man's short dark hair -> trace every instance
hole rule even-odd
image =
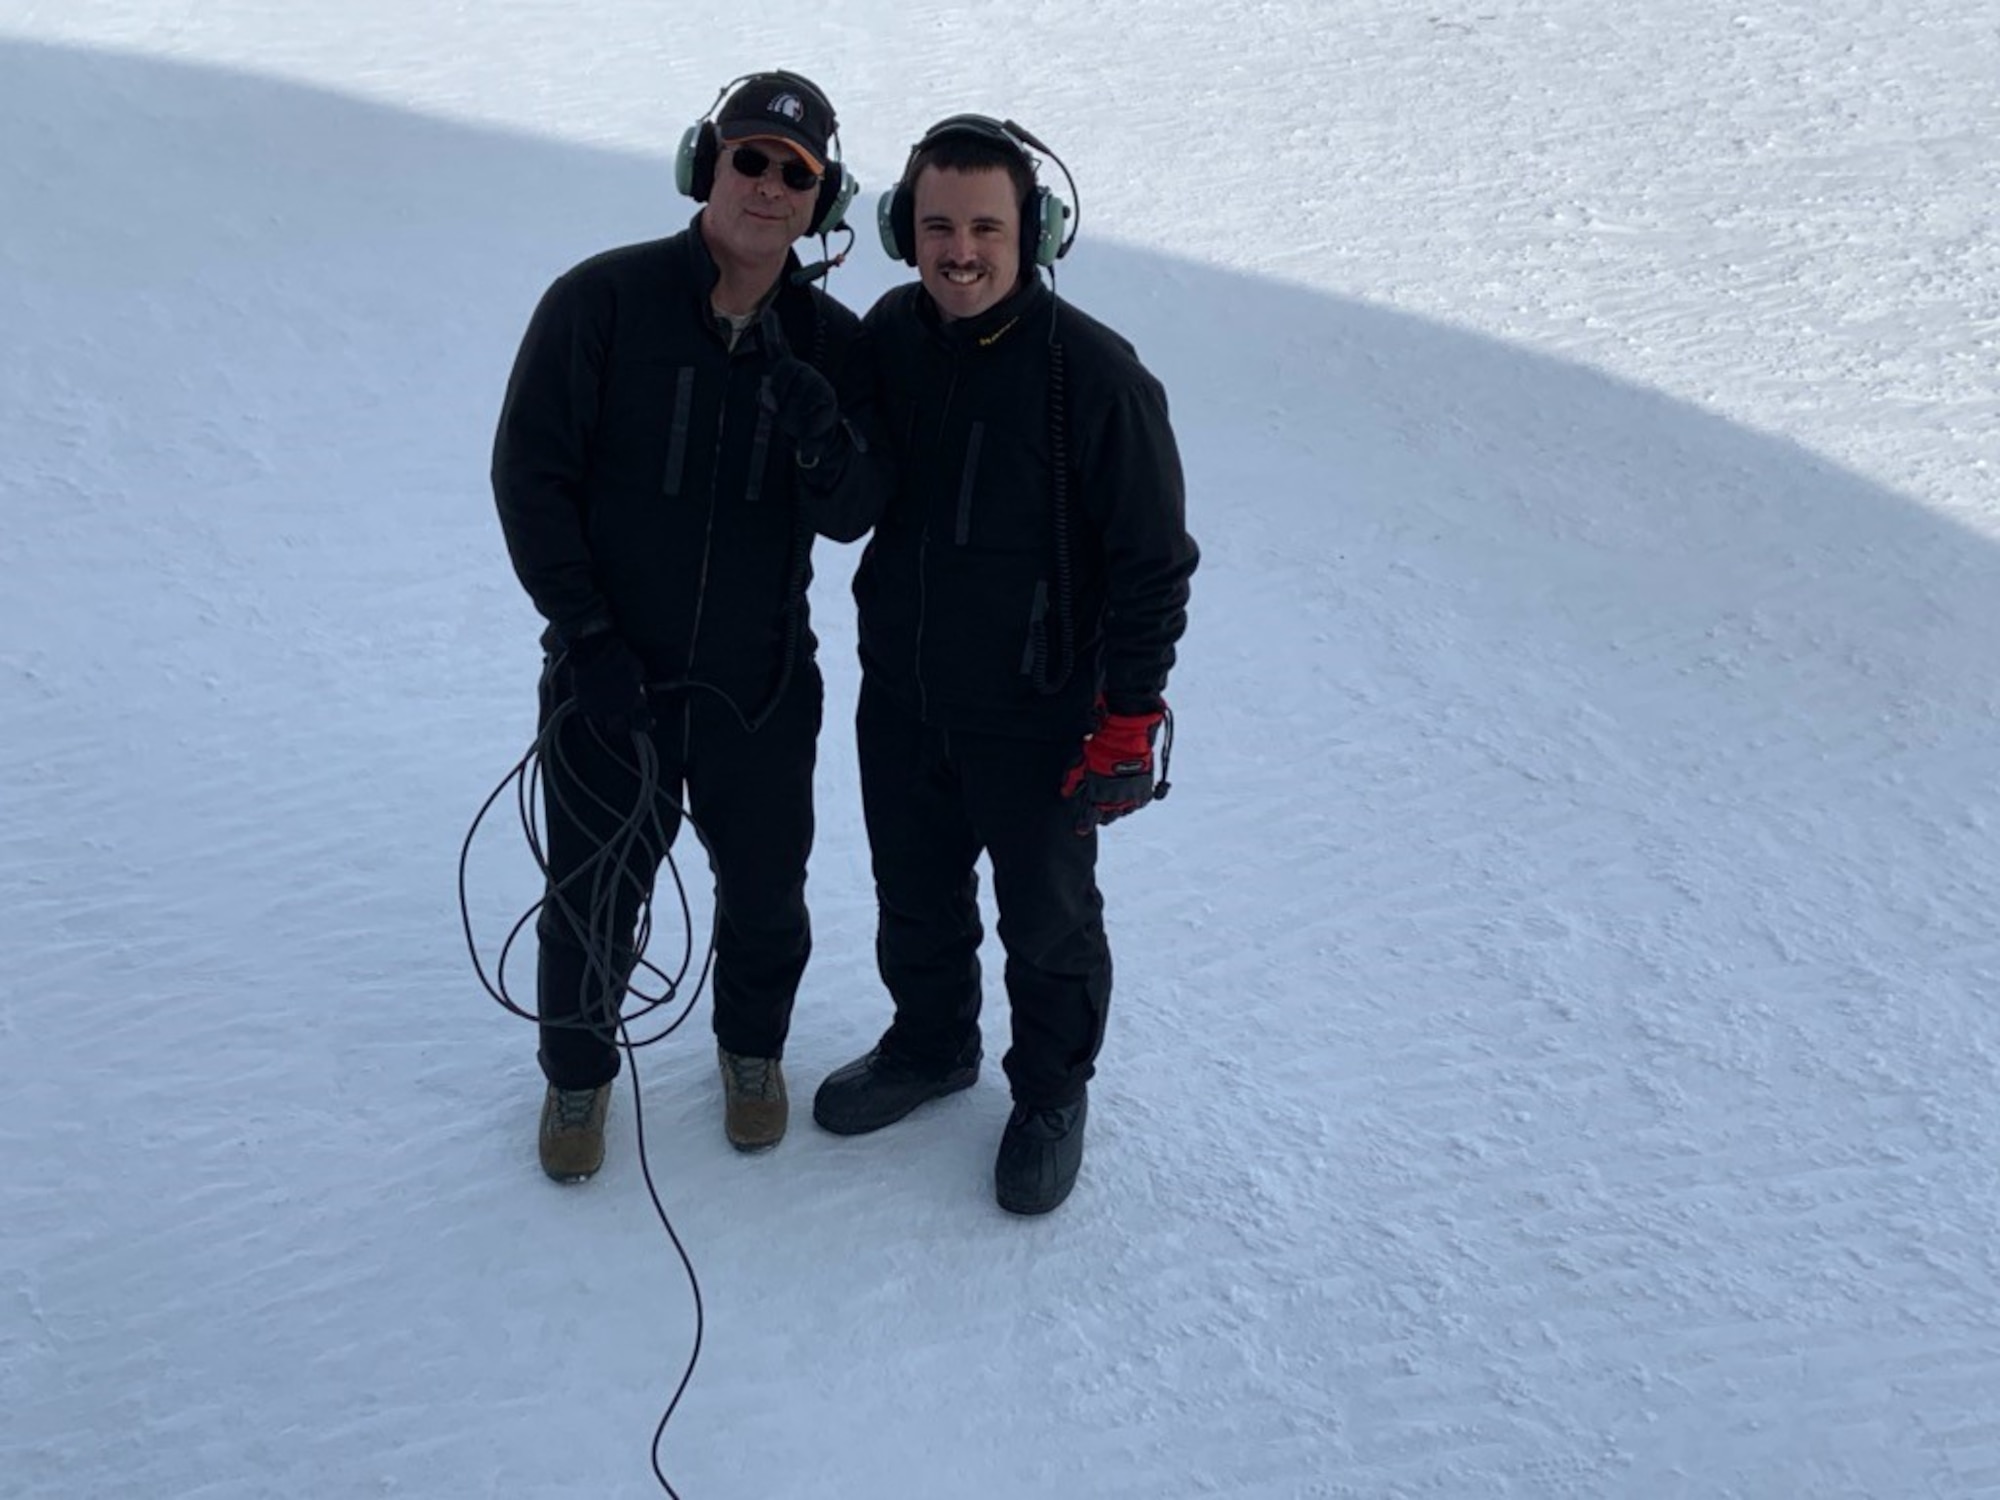
[[[1017,202],[1026,207],[1037,185],[1033,168],[1022,152],[1000,141],[969,133],[950,133],[918,151],[910,166],[908,177],[912,190],[925,167],[962,172],[975,172],[998,168],[1007,171],[1015,187]]]

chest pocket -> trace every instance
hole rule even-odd
[[[1047,455],[1040,443],[1025,442],[1018,433],[977,420],[969,428],[951,495],[950,534],[955,547],[998,553],[1044,553],[1051,543],[1052,480]]]
[[[690,365],[677,368],[667,412],[668,430],[668,444],[662,480],[662,493],[669,496],[678,496],[683,488],[692,417],[695,371]]]
[[[985,423],[975,421],[970,431],[958,494],[954,537],[955,545],[965,546],[969,543],[980,453],[984,438]]]

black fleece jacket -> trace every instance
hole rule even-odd
[[[698,216],[686,231],[665,239],[607,251],[571,269],[551,286],[532,315],[507,388],[494,445],[491,482],[511,559],[525,589],[550,627],[544,643],[552,649],[600,629],[615,629],[636,649],[654,683],[703,682],[727,693],[747,716],[755,712],[789,665],[815,653],[805,597],[813,532],[851,541],[866,529],[870,515],[841,505],[830,487],[808,487],[758,396],[781,345],[841,384],[858,323],[853,313],[817,288],[791,285],[792,257],[764,316],[731,344],[709,305],[718,273],[701,236]]]
[[[941,727],[1041,738],[1081,736],[1100,692],[1112,712],[1156,709],[1176,655],[1199,551],[1186,529],[1183,476],[1163,390],[1124,338],[1054,295],[1037,277],[975,320],[943,321],[918,282],[882,296],[864,319],[862,347],[867,374],[856,412],[889,463],[870,470],[889,493],[855,578],[864,672],[928,721]],[[1060,409],[1065,524],[1059,528],[1052,407]]]

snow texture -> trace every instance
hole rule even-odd
[[[876,1138],[835,1140],[804,1118],[810,1089],[884,1023],[851,742],[854,548],[821,547],[815,599],[830,687],[812,887],[817,940],[788,1055],[797,1118],[781,1151],[747,1160],[725,1145],[705,1015],[639,1060],[652,1167],[702,1281],[706,1342],[660,1456],[691,1497],[1949,1497],[2000,1494],[2000,936],[2000,652],[2000,11],[1991,0],[1543,1],[1479,8],[1273,0],[757,7],[740,17],[625,0],[406,7],[379,0],[0,0],[0,1099],[0,1490],[11,1497],[650,1496],[649,1436],[693,1348],[695,1300],[639,1180],[631,1095],[620,1091],[605,1174],[562,1190],[535,1169],[533,1033],[480,992],[458,933],[455,862],[471,814],[530,738],[537,624],[508,569],[484,476],[501,382],[540,288],[584,254],[681,227],[670,152],[727,77],[778,64],[811,72],[840,104],[864,222],[926,123],[963,108],[1016,116],[1063,154],[1082,188],[1082,233],[1058,289],[1128,334],[1171,391],[1204,558],[1174,698],[1174,798],[1105,835],[1118,993],[1077,1196],[1046,1221],[1013,1221],[991,1203],[990,1158],[1008,1104],[999,1074]],[[488,954],[537,889],[519,837],[497,824],[473,847],[472,912]],[[902,277],[868,234],[832,288],[858,307]]]

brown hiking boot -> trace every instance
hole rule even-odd
[[[739,1151],[753,1152],[771,1149],[782,1140],[788,1124],[788,1097],[781,1063],[778,1059],[743,1056],[718,1047],[718,1059],[724,1091],[726,1137]]]
[[[584,1181],[596,1174],[604,1161],[604,1131],[612,1094],[611,1083],[591,1089],[563,1090],[551,1084],[546,1092],[539,1128],[539,1151],[542,1168],[550,1178],[564,1183]]]

